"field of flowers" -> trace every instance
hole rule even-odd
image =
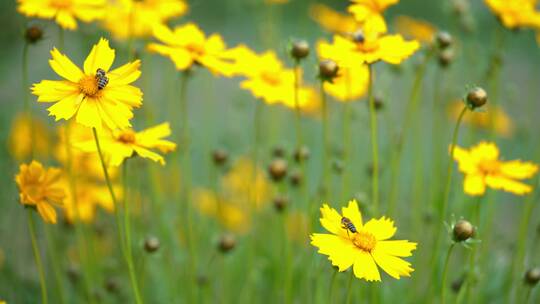
[[[538,115],[540,111],[540,1],[534,0],[349,0],[19,0],[1,2],[3,47],[0,51],[0,169],[0,304],[13,303],[540,303],[540,211],[539,178],[540,144]]]

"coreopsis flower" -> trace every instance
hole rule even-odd
[[[69,223],[73,223],[77,221],[88,223],[92,222],[95,218],[98,206],[110,213],[113,213],[115,207],[111,199],[109,191],[104,181],[98,182],[86,177],[79,176],[76,179],[74,188],[76,192],[74,197],[70,191],[66,191],[66,196],[64,200],[64,210],[65,218]],[[65,189],[69,189],[70,185],[67,177],[63,178],[61,183]],[[114,185],[114,190],[116,194],[121,195],[121,187]]]
[[[346,102],[356,100],[364,95],[367,91],[369,80],[369,71],[367,66],[362,63],[362,58],[353,52],[351,52],[350,45],[345,39],[339,39],[339,36],[335,36],[333,43],[329,43],[325,41],[320,41],[317,45],[317,50],[320,58],[324,60],[330,59],[338,64],[339,68],[337,77],[333,78],[332,82],[324,82],[324,88],[327,93],[340,101]]]
[[[139,60],[126,64],[109,72],[115,58],[115,51],[109,47],[109,41],[102,38],[92,49],[85,61],[83,72],[65,55],[61,54],[55,47],[51,52],[52,58],[49,62],[52,69],[65,80],[44,80],[32,87],[32,93],[38,97],[38,102],[54,102],[55,104],[48,108],[49,115],[55,116],[56,121],[63,119],[68,120],[74,117],[79,124],[100,130],[105,126],[111,129],[126,128],[131,126],[129,121],[133,116],[132,109],[142,105],[142,90],[130,84],[137,80],[141,73],[139,69],[140,65]]]
[[[49,150],[49,139],[50,137],[45,124],[40,120],[35,117],[31,117],[24,113],[18,113],[12,123],[8,139],[8,145],[10,154],[18,161],[22,161],[31,157],[32,152],[35,158],[42,157],[47,157]]]
[[[399,16],[395,18],[395,26],[398,33],[407,38],[416,40],[423,44],[428,44],[432,42],[438,29],[430,23],[425,21],[419,20],[406,16]]]
[[[20,196],[20,203],[27,206],[35,207],[45,222],[55,224],[57,220],[56,211],[53,206],[62,206],[62,202],[65,196],[64,188],[60,184],[61,169],[55,168],[45,168],[42,164],[34,160],[29,164],[21,164],[19,172],[14,178],[19,189]]]
[[[164,24],[170,19],[184,15],[188,11],[188,6],[186,2],[182,0],[144,0],[140,1],[134,0],[120,0],[115,2],[107,7],[107,13],[103,21],[104,26],[116,39],[126,39],[132,37],[141,38],[152,37],[154,26]]]
[[[511,118],[501,106],[493,106],[484,111],[477,111],[471,112],[471,115],[467,115],[462,118],[462,124],[469,125],[488,130],[493,127],[494,131],[499,135],[505,137],[509,137],[513,134],[515,127]],[[449,104],[448,109],[448,117],[455,122],[463,108],[463,102],[459,100]]]
[[[100,145],[109,166],[119,166],[127,158],[134,156],[138,156],[149,159],[164,165],[165,163],[164,157],[153,151],[155,149],[162,153],[168,153],[176,150],[176,144],[163,138],[170,136],[171,130],[169,123],[163,123],[156,126],[137,132],[129,128],[120,130],[121,129],[114,130],[110,132],[104,132],[99,134]],[[75,146],[86,152],[93,152],[97,151],[97,146],[93,140],[77,143],[76,142]]]
[[[399,0],[351,0],[353,3],[348,7],[348,11],[353,15],[357,22],[359,22],[363,27],[367,27],[375,29],[380,33],[385,33],[387,30],[387,26],[383,16],[384,11],[390,6],[395,4],[399,2]]]
[[[248,232],[251,225],[250,218],[247,210],[246,210],[240,205],[231,201],[227,198],[220,197],[210,190],[202,189],[196,189],[193,194],[193,200],[197,209],[203,215],[216,219],[223,227],[229,231],[242,234]]]
[[[153,31],[154,37],[162,43],[150,43],[147,48],[151,51],[170,58],[173,62],[177,70],[183,71],[191,69],[195,65],[200,65],[205,67],[214,74],[228,76],[232,75],[232,64],[223,58],[223,54],[226,50],[226,46],[221,36],[217,34],[213,34],[208,37],[200,30],[198,26],[192,23],[189,23],[184,25],[178,26],[172,29],[164,25],[159,25],[155,26]]]
[[[74,30],[78,28],[77,19],[84,22],[89,22],[103,18],[105,11],[106,0],[96,0],[92,1],[84,0],[17,0],[18,4],[17,12],[29,17],[35,17],[45,19],[54,19],[56,23],[65,29]]]
[[[328,31],[332,33],[343,34],[348,34],[353,32],[357,30],[360,26],[358,22],[350,15],[340,13],[325,5],[321,4],[315,4],[310,7],[309,15],[316,22],[323,28]]]
[[[539,166],[531,162],[524,162],[519,160],[505,161],[499,160],[499,150],[495,144],[491,142],[481,142],[468,150],[459,147],[455,147],[454,152],[454,158],[458,163],[460,171],[465,175],[464,180],[464,192],[472,196],[479,196],[484,194],[487,187],[498,190],[501,190],[519,195],[523,195],[532,192],[532,187],[519,181],[530,178],[536,174]]]
[[[505,27],[512,29],[525,27],[534,28],[540,27],[540,11],[537,10],[536,5],[537,0],[484,0],[485,3],[489,8],[499,19]]]
[[[357,202],[354,200],[349,202],[348,206],[342,208],[342,215],[325,203],[321,209],[321,216],[320,221],[322,226],[332,234],[321,234],[315,233],[310,236],[312,245],[319,248],[319,253],[327,255],[329,260],[342,272],[352,267],[355,277],[369,281],[381,281],[379,267],[393,278],[409,277],[414,270],[409,263],[400,258],[412,256],[412,251],[416,249],[417,244],[406,240],[390,240],[394,235],[397,229],[391,220],[385,217],[370,220],[364,224]]]

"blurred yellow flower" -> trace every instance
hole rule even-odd
[[[226,61],[222,55],[226,50],[226,46],[221,36],[217,34],[213,34],[208,37],[200,30],[198,26],[192,23],[188,23],[171,29],[164,25],[158,25],[154,27],[154,37],[164,44],[150,43],[147,48],[151,51],[170,58],[176,66],[176,69],[182,71],[191,69],[195,64],[204,66],[214,74],[229,76],[232,74],[232,63]]]
[[[182,0],[118,0],[107,7],[107,13],[103,21],[104,26],[116,39],[126,39],[132,37],[140,38],[151,37],[154,26],[164,24],[172,18],[182,16],[187,12],[188,6],[186,2]]]
[[[105,126],[111,129],[131,127],[129,120],[133,117],[132,108],[142,106],[142,92],[139,88],[129,85],[140,77],[140,60],[133,61],[109,72],[115,58],[115,51],[109,47],[109,41],[103,38],[95,45],[84,63],[84,72],[79,69],[68,57],[62,54],[55,48],[51,52],[52,58],[49,62],[52,69],[66,80],[44,80],[33,86],[32,93],[38,96],[38,102],[56,102],[48,110],[50,115],[55,116],[56,121],[63,119],[68,120],[75,116],[77,123],[100,130]],[[106,76],[101,77],[99,71]]]
[[[338,12],[327,6],[322,4],[315,4],[310,6],[309,14],[311,18],[315,21],[323,28],[331,33],[346,34],[354,32],[355,30],[359,28],[359,24],[352,16]]]
[[[423,44],[427,44],[431,43],[436,33],[437,28],[430,23],[425,21],[419,20],[406,16],[399,16],[394,19],[396,31],[406,38],[416,40]]]
[[[339,68],[338,76],[333,78],[332,82],[324,82],[324,88],[327,93],[340,101],[344,102],[357,100],[366,94],[369,82],[369,71],[367,66],[362,63],[362,58],[353,52],[351,52],[351,46],[346,39],[340,39],[340,36],[335,36],[332,44],[325,41],[319,41],[317,45],[317,49],[320,59],[331,59],[338,64]]]
[[[375,30],[379,33],[385,33],[387,29],[386,23],[382,15],[389,6],[394,5],[400,1],[398,0],[351,0],[353,3],[349,6],[348,10],[360,24],[364,27],[371,28]]]
[[[479,111],[471,112],[471,114],[463,117],[462,119],[462,123],[471,125],[479,128],[490,129],[492,123],[496,133],[504,137],[510,137],[514,131],[514,123],[501,106],[491,106],[484,112]],[[463,108],[463,102],[459,100],[449,104],[448,109],[449,118],[455,122]]]
[[[532,187],[517,180],[530,178],[536,174],[538,170],[538,166],[530,162],[523,162],[519,160],[505,161],[499,160],[499,151],[496,145],[490,142],[481,142],[468,150],[459,147],[455,147],[454,154],[454,159],[458,162],[460,171],[465,174],[464,183],[464,192],[472,196],[479,196],[484,194],[486,190],[486,186],[493,189],[507,191],[519,195],[523,195],[532,191]]]
[[[95,218],[97,206],[99,206],[111,214],[114,210],[114,205],[111,199],[110,194],[106,185],[104,182],[93,181],[87,178],[85,180],[81,176],[77,177],[75,182],[76,198],[74,199],[70,191],[66,191],[66,196],[64,202],[64,210],[66,219],[69,223],[73,223],[77,221],[88,223],[92,222]],[[69,189],[70,186],[67,177],[62,179],[61,183],[65,189]],[[114,186],[115,194],[120,195],[121,191],[120,187]]]
[[[35,158],[46,158],[49,152],[49,136],[46,125],[40,120],[34,117],[30,117],[25,113],[18,113],[12,123],[9,135],[8,142],[9,152],[16,160],[21,161],[31,158],[33,153]]]
[[[165,163],[164,157],[150,149],[156,149],[162,153],[167,153],[176,150],[176,144],[163,138],[170,136],[171,130],[169,123],[163,123],[156,126],[137,132],[131,129],[115,130],[110,132],[106,131],[98,134],[102,151],[107,161],[110,166],[120,166],[125,159],[134,156],[138,156],[149,159],[164,165]],[[85,152],[97,152],[97,147],[94,140],[83,141],[75,144],[75,146]]]
[[[304,213],[296,211],[291,212],[287,213],[286,224],[288,238],[293,241],[300,243],[298,244],[306,245],[309,241],[308,237],[309,233],[307,228],[309,219]]]
[[[246,233],[249,229],[251,225],[250,218],[247,211],[240,206],[224,198],[218,196],[212,191],[204,189],[195,189],[193,196],[193,200],[196,206],[199,210],[201,214],[214,218],[228,230],[237,233]]]
[[[78,29],[77,20],[78,19],[84,22],[90,22],[95,20],[102,19],[105,13],[105,8],[106,0],[96,0],[92,1],[84,0],[17,0],[18,4],[18,12],[29,17],[36,17],[44,19],[54,19],[56,23],[65,29],[72,30]]]
[[[400,257],[410,257],[418,244],[404,240],[389,240],[397,230],[390,219],[383,217],[379,219],[372,219],[364,224],[357,202],[354,200],[349,202],[348,206],[342,208],[342,215],[326,204],[320,209],[322,216],[320,220],[322,226],[332,234],[311,234],[311,244],[319,249],[319,253],[327,255],[333,266],[337,266],[339,271],[343,272],[352,266],[355,277],[369,281],[381,281],[378,266],[392,277],[399,280],[401,276],[408,277],[414,270],[409,263]],[[344,219],[350,221],[350,226],[345,225]]]
[[[512,29],[516,28],[525,27],[540,28],[540,12],[536,8],[536,0],[484,0],[485,3],[492,12],[492,13],[496,15],[505,27]]]
[[[61,206],[65,195],[64,189],[60,183],[61,170],[57,168],[44,168],[42,164],[34,160],[29,164],[21,164],[19,172],[15,177],[15,180],[19,189],[20,197],[20,203],[24,205],[35,207],[45,222],[55,224],[57,220],[56,212],[53,206]]]

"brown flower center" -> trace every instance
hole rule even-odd
[[[100,91],[98,85],[98,81],[96,77],[92,75],[87,75],[89,76],[84,76],[79,82],[79,88],[81,92],[87,96],[92,97],[97,96]]]
[[[118,140],[123,143],[126,144],[131,144],[135,143],[136,139],[136,135],[134,131],[130,129],[125,129],[127,130],[123,130],[118,137]]]
[[[187,45],[186,48],[188,51],[197,55],[201,55],[204,54],[205,50],[203,45],[196,43],[191,43]]]
[[[479,168],[482,173],[486,175],[490,174],[494,174],[499,172],[500,170],[500,162],[496,160],[484,160],[479,163]]]
[[[375,237],[372,233],[364,231],[360,231],[356,233],[355,233],[352,239],[353,242],[355,246],[366,252],[371,252],[375,247],[377,242]]]
[[[51,6],[56,8],[59,9],[64,9],[69,8],[72,4],[72,0],[51,0],[50,3]]]
[[[364,53],[373,52],[377,50],[379,48],[379,44],[378,39],[376,39],[374,40],[361,42],[357,43],[357,50]]]

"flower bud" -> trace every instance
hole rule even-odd
[[[280,146],[275,146],[272,151],[272,155],[277,158],[280,158],[285,157],[286,152],[285,151],[284,147]]]
[[[440,31],[442,32],[438,32],[436,36],[436,40],[438,44],[441,49],[445,49],[452,45],[453,42],[453,38],[450,33],[449,33],[445,31]]]
[[[303,40],[299,40],[294,42],[290,51],[292,57],[297,60],[300,60],[308,56],[310,51],[309,43],[307,41]]]
[[[146,239],[144,243],[144,248],[146,252],[151,253],[152,253],[158,250],[160,246],[160,243],[158,238],[152,236],[147,238]]]
[[[302,183],[303,177],[301,172],[299,171],[293,171],[295,172],[291,173],[290,179],[291,185],[296,186],[300,185]]]
[[[475,229],[473,225],[469,222],[465,220],[460,220],[454,225],[453,232],[453,237],[455,241],[460,242],[465,241],[473,237],[475,233]]]
[[[344,167],[343,162],[342,162],[339,160],[334,160],[332,163],[332,167],[334,171],[338,174],[341,174],[343,171]]]
[[[374,99],[374,107],[376,111],[382,110],[384,107],[384,105],[383,100],[381,96],[375,96]]]
[[[222,253],[226,253],[232,250],[236,245],[236,239],[234,235],[230,234],[223,234],[220,238],[218,246],[218,248]]]
[[[442,67],[446,67],[450,65],[454,58],[454,52],[452,49],[448,48],[443,50],[439,53],[438,59],[439,65]]]
[[[274,198],[273,203],[276,210],[276,211],[281,212],[286,209],[287,205],[289,204],[289,200],[287,197],[283,196],[278,196]]]
[[[481,107],[487,103],[488,99],[488,98],[487,94],[485,90],[479,87],[475,87],[469,91],[466,97],[466,101],[469,106],[473,109]]]
[[[107,291],[108,292],[112,294],[116,294],[119,290],[120,289],[120,285],[117,279],[115,278],[108,278],[105,283],[105,288]]]
[[[287,173],[287,162],[283,159],[279,158],[272,161],[268,168],[268,171],[272,179],[277,182],[281,181],[286,175]]]
[[[36,43],[43,38],[43,30],[39,27],[35,25],[31,25],[33,26],[28,27],[25,32],[25,38],[28,43],[32,44]]]
[[[525,283],[531,286],[535,286],[540,280],[540,267],[535,267],[533,268],[528,270],[525,275]]]
[[[308,159],[310,155],[310,150],[306,146],[302,146],[295,150],[294,154],[294,158],[296,162],[302,162]]]
[[[330,81],[337,76],[339,68],[336,62],[331,60],[324,60],[319,63],[319,75],[321,79],[325,80]]]
[[[221,149],[217,149],[212,153],[212,157],[214,162],[217,166],[221,166],[227,162],[228,158],[228,154],[225,150]]]

